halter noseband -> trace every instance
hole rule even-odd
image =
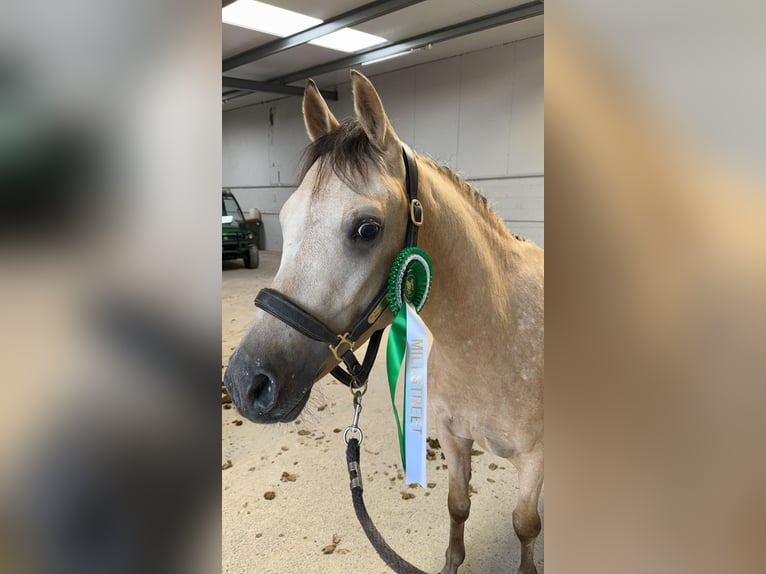
[[[353,352],[357,342],[375,323],[388,306],[387,284],[382,289],[350,329],[342,334],[337,334],[322,321],[287,298],[276,290],[268,288],[261,289],[255,299],[255,305],[311,339],[327,343],[336,360],[345,363],[347,370],[343,369],[339,363],[330,373],[343,384],[353,389],[364,388],[377,355],[384,329],[376,330],[370,337],[367,350],[362,364],[360,364]],[[402,154],[404,158],[406,191],[409,202],[409,211],[405,247],[417,246],[418,231],[423,222],[423,206],[417,198],[418,184],[418,171],[416,162],[412,152],[406,144],[402,144]]]

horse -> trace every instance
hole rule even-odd
[[[464,528],[470,509],[471,450],[474,443],[512,463],[518,471],[519,494],[511,519],[521,545],[520,574],[536,573],[533,545],[541,530],[538,502],[543,480],[544,252],[538,245],[510,232],[483,197],[450,169],[416,153],[417,193],[422,206],[418,244],[432,259],[433,279],[430,295],[421,316],[434,337],[428,362],[428,402],[449,472],[448,507],[451,531],[441,574],[455,574],[465,558]],[[337,121],[312,80],[306,84],[302,105],[305,126],[311,142],[305,150],[298,186],[279,212],[283,235],[283,254],[272,288],[312,317],[318,317],[335,333],[345,334],[385,285],[395,256],[403,248],[412,206],[406,193],[407,159],[376,90],[364,75],[351,71],[355,118]],[[238,411],[257,424],[294,421],[307,403],[312,386],[340,363],[342,352],[299,331],[301,318],[292,327],[259,307],[250,328],[231,357],[223,380]],[[370,316],[370,323],[356,342],[345,341],[352,350],[392,322],[393,315],[388,308]]]

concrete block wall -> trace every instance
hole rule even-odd
[[[417,151],[447,164],[481,191],[511,230],[544,246],[543,53],[543,36],[512,43],[376,76],[367,69],[361,68],[375,84],[397,134]],[[262,248],[281,251],[282,240],[278,217],[279,209],[297,184],[295,176],[302,151],[308,141],[302,119],[300,98],[291,97],[223,113],[223,187],[231,188],[246,213],[251,206],[260,209],[263,221]],[[338,86],[339,101],[327,103],[339,119],[354,115],[350,83]]]

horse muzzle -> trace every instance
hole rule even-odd
[[[298,417],[309,398],[314,378],[302,368],[289,372],[279,372],[250,357],[247,352],[239,347],[231,357],[224,376],[224,384],[238,412],[249,420],[257,423],[266,424],[291,421]],[[279,364],[290,365],[288,361],[280,361]]]

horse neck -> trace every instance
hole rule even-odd
[[[510,311],[507,294],[515,259],[516,241],[507,229],[471,190],[463,189],[460,183],[428,162],[421,159],[418,163],[420,178],[420,199],[423,204],[424,222],[419,234],[419,246],[429,254],[432,260],[434,277],[428,304],[424,307],[423,316],[435,338],[441,341],[464,338],[471,330],[484,330]]]

